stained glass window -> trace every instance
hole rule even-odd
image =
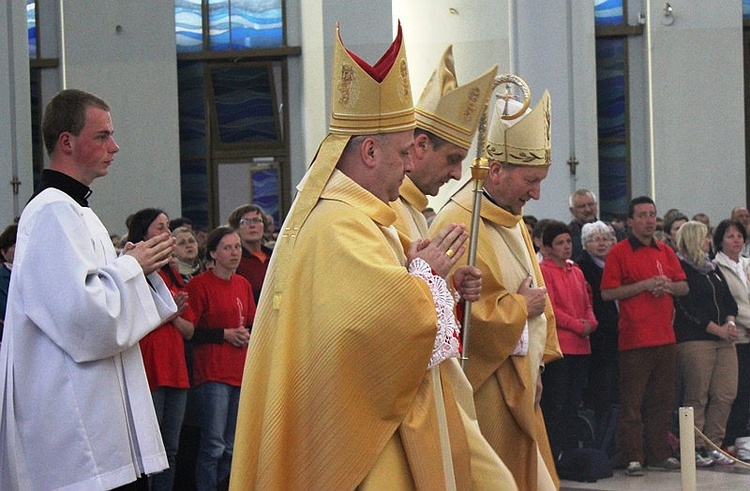
[[[37,37],[36,14],[36,0],[27,0],[26,5],[26,12],[28,36],[29,54],[29,58],[37,58]]]
[[[175,0],[175,16],[177,48],[178,52],[218,51],[257,48],[271,48],[283,46],[283,17],[282,0],[207,0],[205,14],[203,0]],[[203,27],[207,25],[207,32]]]
[[[269,141],[273,142],[281,140],[277,130],[279,128],[274,100],[274,93],[271,81],[270,64],[256,65],[212,69],[211,76],[217,126],[221,143],[232,143]]]
[[[629,174],[627,104],[627,84],[625,75],[627,71],[627,35],[617,31],[628,28],[625,13],[627,7],[624,0],[594,0],[595,27],[609,32],[606,36],[597,36],[596,43],[598,145],[599,153],[598,157],[600,214],[604,219],[611,219],[623,215],[627,209],[629,198]]]
[[[597,80],[597,104],[599,163],[600,210],[603,217],[610,219],[627,210],[628,199],[627,126],[626,117],[625,48],[626,39],[622,37],[600,38],[596,40]]]
[[[595,0],[595,23],[596,27],[608,27],[621,25],[624,23],[623,0]]]

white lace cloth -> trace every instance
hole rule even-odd
[[[459,342],[460,330],[454,315],[454,307],[456,300],[450,290],[444,278],[434,274],[429,264],[420,258],[416,258],[409,265],[408,269],[409,273],[424,280],[429,285],[435,304],[438,322],[438,328],[428,369],[433,367],[445,360],[459,355]]]
[[[525,356],[528,354],[529,342],[529,328],[528,321],[526,321],[520,338],[513,350],[510,356]]]

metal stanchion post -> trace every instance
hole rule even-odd
[[[695,449],[694,414],[693,407],[679,407],[679,414],[680,444],[681,470],[681,485],[683,491],[696,491],[696,472]]]

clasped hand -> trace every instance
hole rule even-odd
[[[660,275],[645,280],[647,283],[646,287],[655,297],[659,297],[665,294],[670,293],[669,289],[669,285],[670,281],[666,276]]]
[[[465,252],[466,248],[465,243],[468,238],[468,234],[465,230],[464,226],[460,224],[448,224],[442,229],[431,239],[424,239],[413,242],[407,252],[408,263],[417,258],[423,259],[432,269],[438,275],[444,278],[447,276],[451,269]]]
[[[165,266],[170,262],[175,246],[176,239],[172,237],[166,232],[149,239],[134,244],[128,241],[123,248],[123,254],[132,256],[136,259],[147,276]]]

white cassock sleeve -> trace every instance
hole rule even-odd
[[[107,231],[93,212],[87,208],[78,208],[70,202],[58,201],[47,204],[34,213],[27,228],[30,240],[23,241],[22,264],[17,266],[25,272],[21,286],[24,314],[77,363],[110,357],[134,345],[176,310],[171,294],[157,273],[150,274],[147,282],[139,263],[131,256],[117,257]]]

